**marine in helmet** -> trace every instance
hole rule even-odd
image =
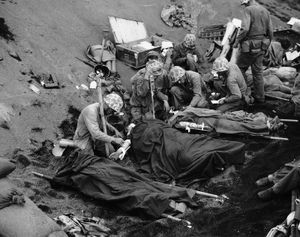
[[[218,57],[213,64],[212,73],[214,76],[214,87],[217,93],[219,93],[221,97],[216,103],[218,107],[215,109],[222,111],[222,112],[231,111],[242,109],[245,104],[245,99],[248,104],[249,102],[249,91],[246,84],[245,80],[241,71],[236,64],[230,63],[228,61],[225,57]]]
[[[208,103],[206,99],[206,85],[199,73],[190,70],[186,70],[179,66],[175,66],[170,70],[169,77],[170,77],[172,86],[170,90],[170,94],[172,95],[172,101],[176,110],[180,109],[183,107],[188,106],[202,108],[207,107]]]
[[[143,118],[151,118],[153,117],[151,109],[152,107],[151,91],[150,82],[150,77],[152,77],[154,82],[154,98],[155,116],[156,118],[164,120],[167,112],[170,110],[168,99],[168,91],[170,87],[170,82],[168,76],[166,72],[163,68],[162,62],[155,60],[151,60],[146,64],[146,68],[141,70],[137,73],[130,79],[132,87],[132,94],[130,100],[131,109],[131,113],[133,121],[137,121]]]
[[[241,4],[244,8],[244,15],[242,21],[242,25],[241,30],[233,46],[233,47],[237,48],[240,43],[240,53],[237,59],[237,64],[241,70],[244,75],[247,69],[251,66],[253,77],[253,96],[256,103],[264,103],[265,99],[264,87],[264,83],[262,74],[263,70],[263,59],[273,37],[273,31],[271,18],[269,12],[262,6],[257,3],[253,0],[241,0]]]
[[[172,61],[175,66],[179,66],[185,69],[185,70],[189,70],[197,72],[200,72],[200,64],[203,63],[203,57],[200,53],[196,46],[196,36],[193,34],[187,34],[184,39],[183,42],[175,46],[173,52],[172,57]]]
[[[159,52],[155,51],[154,52],[153,50],[148,52],[145,58],[145,64],[148,65],[146,64],[153,61],[157,61],[162,62],[162,58]],[[130,79],[132,85],[133,83],[133,81],[131,80],[135,80],[137,77],[142,76],[144,75],[146,71],[146,67],[141,69]]]
[[[73,139],[76,145],[87,153],[92,155],[105,156],[105,143],[108,144],[110,153],[114,152],[115,150],[113,145],[121,146],[124,141],[120,132],[108,122],[106,123],[108,131],[108,135],[104,133],[101,121],[99,103],[94,103],[85,107],[81,112],[78,119],[75,133]],[[123,106],[123,102],[121,97],[117,93],[112,93],[107,95],[103,99],[104,114],[107,115],[112,113],[120,113]]]

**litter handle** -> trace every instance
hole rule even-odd
[[[52,180],[52,177],[47,175],[44,175],[44,174],[33,171],[32,174],[38,177],[43,178],[47,180]]]

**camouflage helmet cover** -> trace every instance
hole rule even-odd
[[[227,59],[224,57],[219,57],[217,58],[216,58],[213,64],[213,71],[219,72],[223,72],[228,71],[229,67],[229,63]]]
[[[194,34],[187,34],[184,39],[184,41],[183,41],[185,46],[188,48],[193,48],[195,47],[196,37]]]
[[[163,72],[163,64],[160,62],[156,60],[155,60],[148,62],[146,65],[146,69],[150,74],[154,76],[158,76],[162,74]]]
[[[108,106],[109,107],[119,113],[120,113],[121,110],[123,106],[123,101],[119,94],[113,93],[109,93],[111,94],[108,94],[104,97],[104,101]]]
[[[169,75],[170,77],[172,82],[175,83],[179,81],[185,74],[185,69],[181,68],[183,67],[178,66],[174,66],[170,71]]]

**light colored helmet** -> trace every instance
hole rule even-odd
[[[244,4],[246,5],[251,1],[249,0],[241,0],[241,5],[245,5]]]
[[[184,41],[183,41],[185,46],[188,48],[193,48],[195,47],[196,37],[194,34],[187,34],[184,39]]]
[[[116,93],[112,92],[114,93],[107,94],[104,98],[104,101],[108,106],[109,107],[119,113],[120,113],[121,110],[123,106],[123,101],[121,97],[121,96]]]
[[[160,62],[156,60],[155,60],[148,62],[146,65],[146,69],[150,74],[154,76],[158,76],[162,74],[163,72],[163,64]]]
[[[185,69],[181,68],[183,67],[178,66],[174,66],[170,71],[169,75],[171,79],[172,83],[175,83],[179,81],[185,74]]]
[[[224,57],[220,57],[216,58],[213,64],[213,66],[212,70],[217,72],[221,72],[228,71],[229,67],[229,63],[227,59]]]

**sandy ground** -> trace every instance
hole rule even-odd
[[[87,75],[93,70],[74,57],[85,59],[84,52],[88,45],[101,44],[102,38],[102,29],[109,28],[108,16],[112,16],[143,21],[146,26],[149,35],[157,33],[162,34],[164,38],[169,39],[176,43],[182,40],[187,31],[182,28],[170,28],[160,18],[160,12],[164,5],[171,2],[164,0],[59,0],[1,0],[0,5],[0,16],[12,34],[9,41],[7,35],[0,34],[0,57],[4,60],[0,61],[0,101],[1,107],[8,110],[10,119],[7,129],[0,127],[0,157],[17,159],[21,153],[28,156],[32,164],[25,168],[19,164],[17,169],[10,177],[24,192],[47,212],[52,217],[65,212],[73,212],[79,214],[83,211],[90,212],[95,215],[120,216],[112,222],[131,228],[124,213],[114,210],[110,214],[111,207],[107,209],[95,208],[95,203],[84,197],[75,193],[53,190],[46,181],[33,177],[30,173],[34,170],[46,172],[52,172],[44,168],[51,164],[57,164],[58,160],[48,161],[51,156],[47,151],[42,151],[42,155],[35,152],[47,143],[51,144],[64,136],[59,127],[63,121],[73,116],[69,109],[71,107],[79,111],[88,104],[96,101],[96,96],[85,91],[76,89],[76,85],[87,84]],[[220,0],[204,1],[190,0],[184,2],[198,20],[198,25],[223,24],[229,19],[240,16],[239,0]],[[300,14],[296,8],[275,0],[268,0],[263,3],[271,9],[281,9],[277,11],[278,18],[274,17],[275,26],[286,26],[282,20],[286,20],[291,15],[299,18]],[[44,89],[32,79],[32,75],[38,75],[42,73],[49,73],[56,77],[60,84],[60,89]],[[117,60],[117,69],[125,86],[129,89],[129,79],[136,71]],[[31,81],[41,90],[39,95],[28,88]],[[204,53],[209,42],[198,41]],[[116,234],[121,235],[121,228],[116,227]],[[9,54],[18,54],[20,60],[16,59]]]

